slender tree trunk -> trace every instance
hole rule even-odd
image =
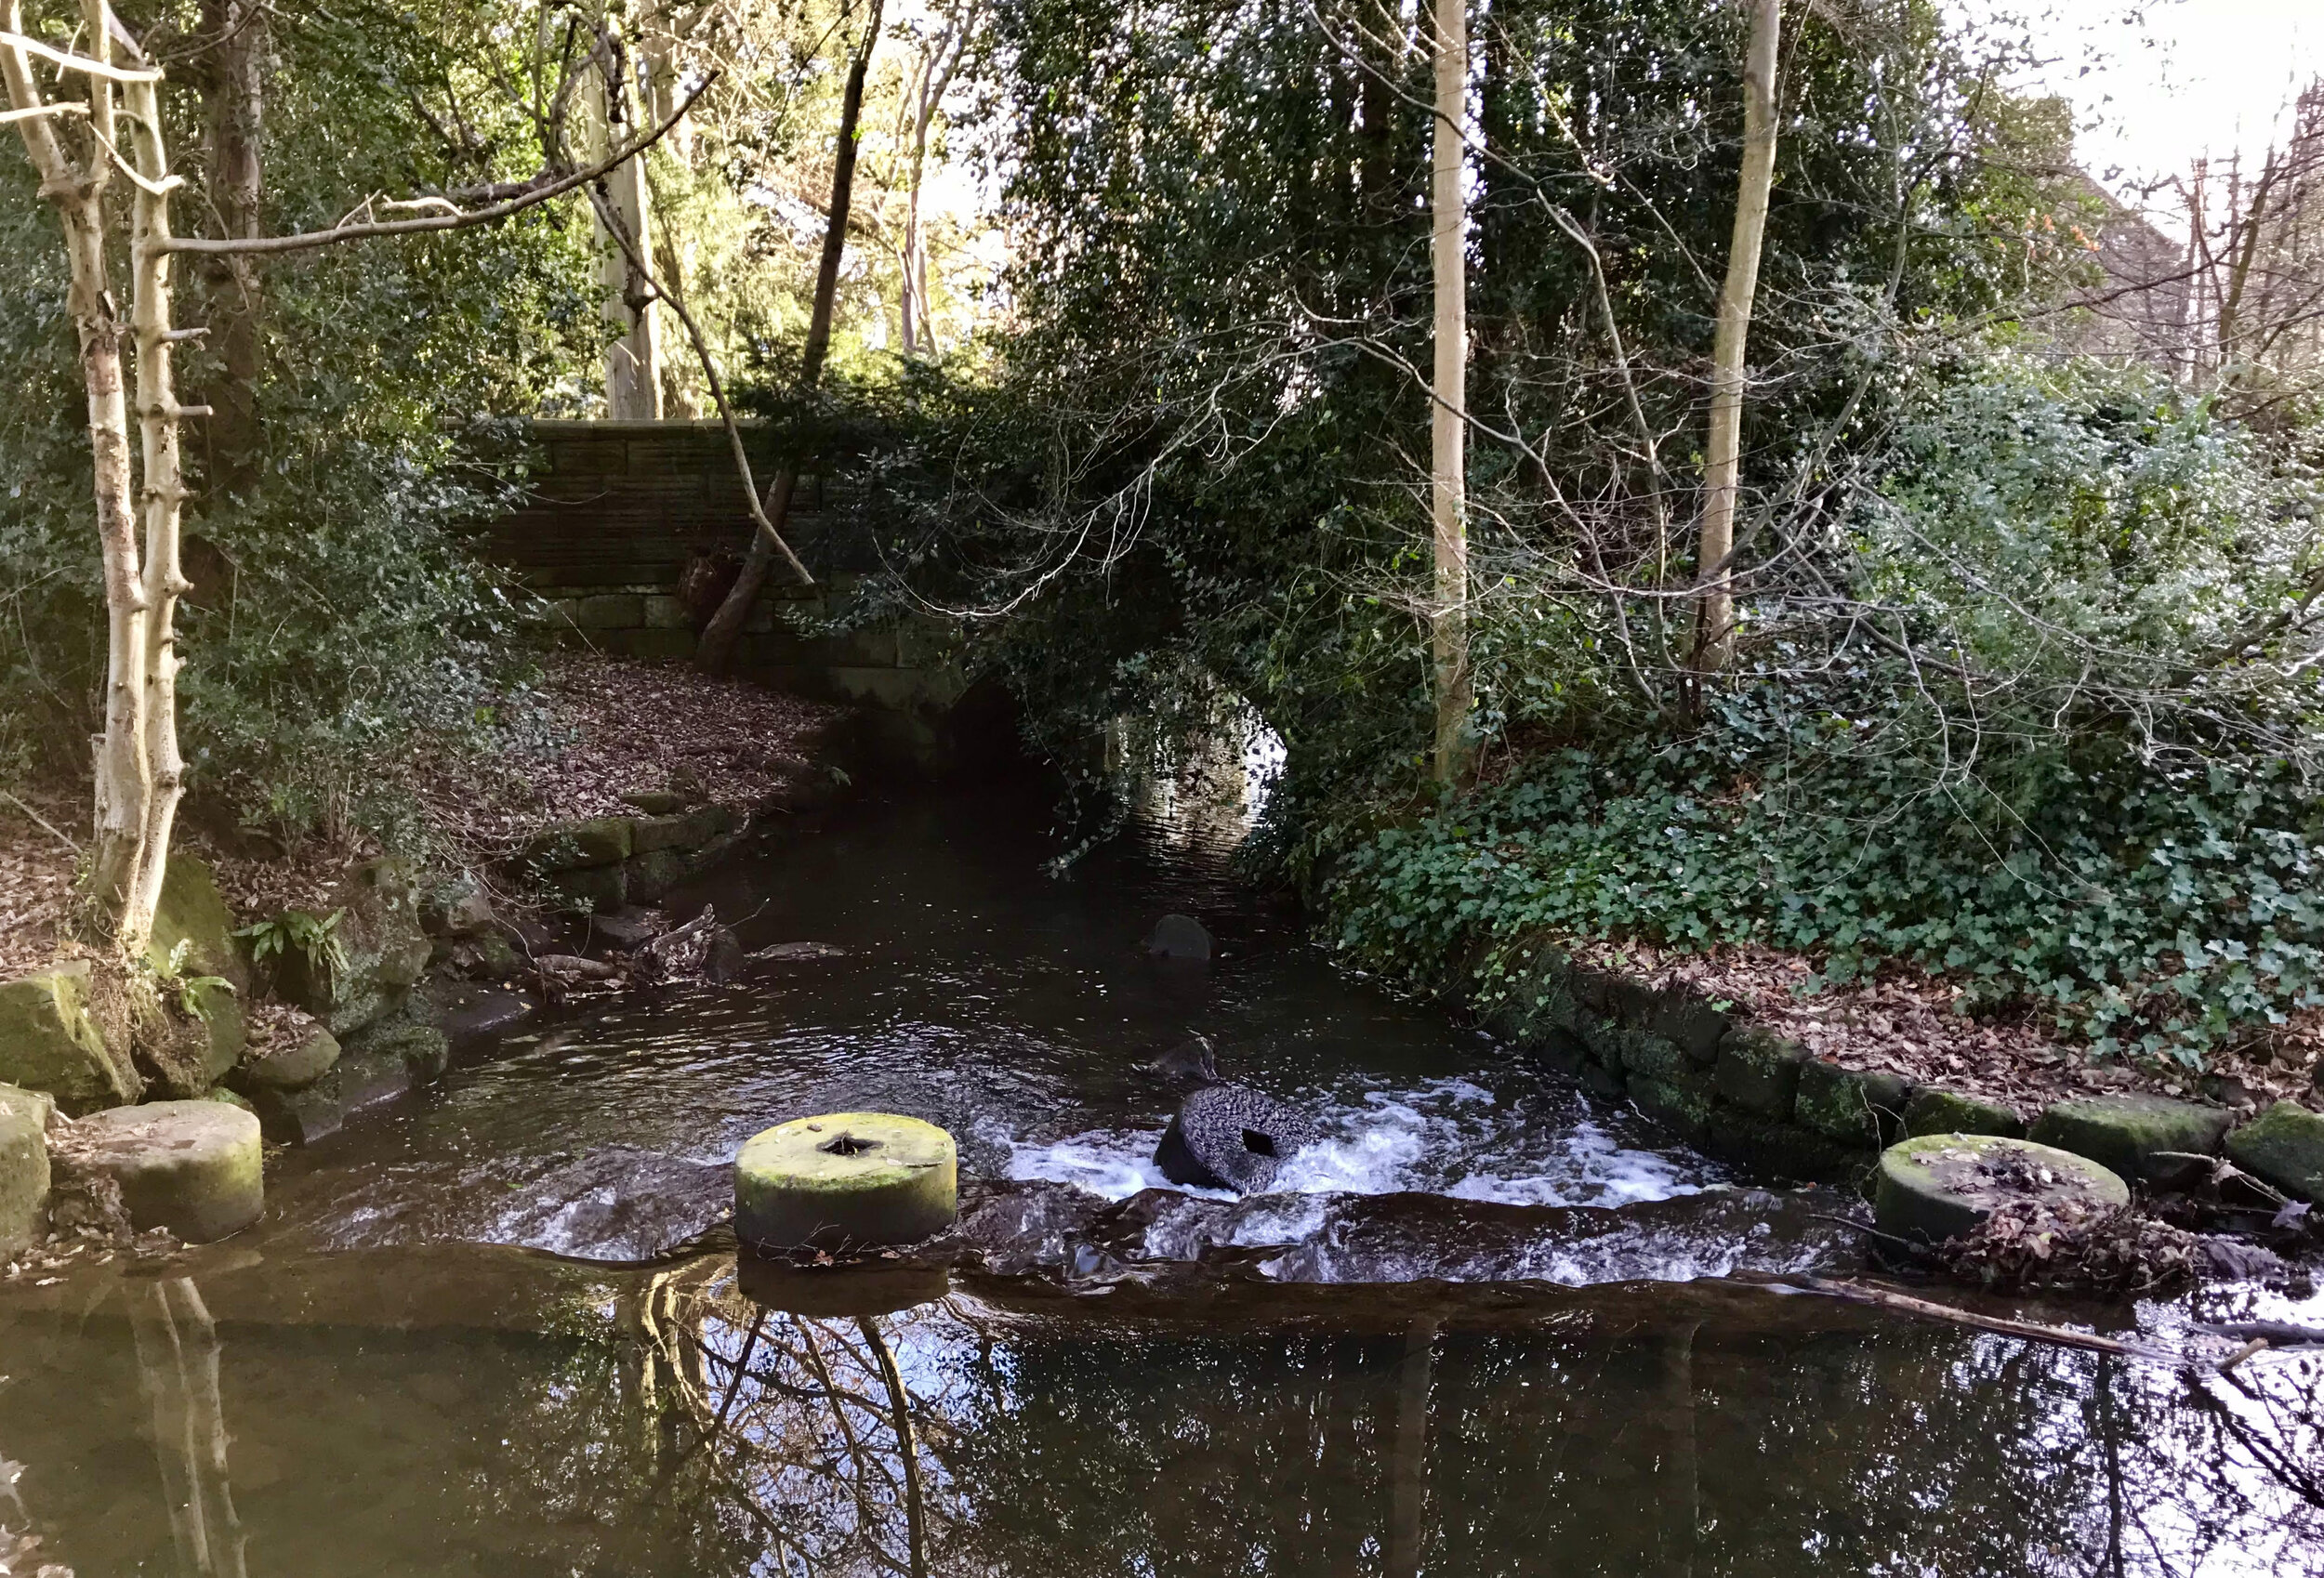
[[[932,317],[927,277],[927,246],[921,220],[925,162],[933,119],[968,48],[981,7],[981,0],[967,0],[930,49],[917,99],[907,187],[906,217],[903,249],[902,345],[906,356],[933,347]]]
[[[206,64],[207,189],[222,239],[251,239],[261,234],[263,93],[267,14],[263,0],[202,0],[202,35],[213,41]],[[222,255],[207,258],[202,270],[210,348],[218,361],[218,376],[205,394],[215,414],[207,428],[208,483],[214,494],[244,493],[257,481],[262,436],[257,390],[259,374],[262,285],[259,259],[246,255]]]
[[[70,274],[68,309],[75,327],[87,404],[93,467],[93,491],[108,615],[108,653],[103,732],[95,743],[93,891],[107,910],[116,910],[135,882],[143,834],[147,777],[140,743],[144,731],[144,595],[133,504],[122,336],[106,260],[104,196],[110,177],[101,146],[91,145],[85,164],[69,155],[59,125],[63,116],[38,112],[46,106],[23,49],[12,47],[0,51],[12,110],[25,116],[16,123],[40,179],[40,193],[57,208],[63,230]],[[115,87],[105,76],[90,74],[86,120],[96,136],[115,140]],[[85,7],[89,59],[109,62],[112,44],[99,0]],[[20,0],[7,0],[7,28],[23,33]]]
[[[1748,0],[1751,12],[1745,74],[1744,149],[1728,270],[1719,302],[1711,377],[1711,405],[1705,462],[1705,502],[1699,539],[1698,573],[1701,587],[1695,658],[1697,670],[1707,673],[1723,668],[1732,654],[1734,610],[1729,585],[1739,467],[1740,428],[1744,404],[1746,351],[1776,151],[1776,88],[1781,0]]]
[[[653,421],[660,416],[660,338],[652,289],[625,248],[617,245],[601,222],[595,227],[605,318],[620,333],[606,349],[605,380],[609,418]],[[612,46],[585,97],[586,156],[600,160],[633,134],[633,107],[640,101],[619,6],[609,7],[605,33]],[[605,193],[646,258],[654,256],[651,192],[642,157],[627,161],[604,178]]]
[[[143,953],[158,906],[175,816],[183,794],[185,767],[178,743],[175,684],[180,663],[175,650],[174,614],[180,596],[191,588],[180,567],[180,530],[184,499],[179,419],[189,412],[178,404],[174,380],[169,194],[182,180],[168,170],[157,83],[150,78],[128,85],[124,102],[132,128],[127,151],[137,176],[133,212],[131,266],[137,376],[136,401],[140,429],[142,470],[145,709],[141,752],[148,774],[139,868],[117,928],[117,941],[131,957]]]
[[[1459,785],[1473,774],[1475,747],[1471,719],[1472,690],[1466,612],[1468,591],[1465,477],[1465,427],[1467,363],[1465,151],[1467,138],[1468,46],[1464,0],[1435,0],[1435,110],[1433,166],[1433,391],[1432,420],[1432,513],[1433,542],[1433,590],[1431,626],[1435,717],[1433,766],[1438,782]]]
[[[805,394],[818,386],[828,350],[838,279],[845,247],[846,227],[858,150],[857,139],[865,79],[882,23],[882,0],[873,0],[864,39],[852,60],[843,93],[841,119],[837,140],[831,201],[798,388]],[[767,531],[756,532],[737,581],[704,630],[697,650],[697,664],[706,672],[721,673],[731,662],[733,651],[772,568],[776,550]],[[763,511],[777,536],[785,530],[797,482],[796,467],[786,465],[772,479]]]

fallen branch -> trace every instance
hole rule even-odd
[[[2048,1324],[1984,1315],[1958,1308],[1855,1282],[1805,1275],[1764,1283],[1974,1330],[2122,1357],[2159,1360],[2160,1356],[2121,1340]]]

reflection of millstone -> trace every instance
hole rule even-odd
[[[1200,922],[1188,915],[1173,914],[1164,915],[1155,925],[1146,939],[1146,950],[1151,956],[1165,960],[1196,962],[1208,961],[1212,951],[1211,938]]]
[[[834,1318],[887,1314],[944,1298],[951,1289],[945,1266],[895,1265],[878,1261],[826,1267],[800,1267],[758,1258],[746,1249],[738,1256],[737,1283],[744,1295],[774,1310],[815,1318]]]
[[[1316,1138],[1312,1125],[1301,1114],[1268,1097],[1242,1086],[1222,1085],[1196,1091],[1185,1099],[1156,1149],[1154,1160],[1166,1177],[1182,1186],[1231,1189],[1243,1193],[1262,1192],[1274,1183],[1283,1161]]]
[[[957,1212],[957,1149],[948,1132],[914,1118],[877,1113],[851,1112],[794,1120],[755,1135],[743,1148],[734,1164],[734,1230],[744,1243],[779,1251],[804,1249],[833,1250],[909,1243],[949,1228]]]

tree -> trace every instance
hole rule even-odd
[[[170,172],[160,92],[165,78],[103,0],[82,0],[81,51],[52,46],[26,33],[21,0],[7,0],[0,57],[14,121],[64,230],[71,273],[69,309],[74,321],[89,411],[95,510],[102,555],[109,639],[104,728],[97,744],[92,893],[111,917],[117,950],[131,960],[144,954],[158,905],[186,770],[178,738],[176,623],[177,602],[190,588],[180,559],[180,524],[187,496],[179,432],[185,417],[211,415],[208,407],[180,405],[176,392],[173,348],[207,331],[175,327],[172,319],[175,259],[183,253],[220,259],[283,254],[376,237],[426,233],[495,222],[601,178],[634,158],[669,128],[667,121],[614,148],[587,169],[545,168],[529,180],[484,189],[469,207],[446,193],[360,204],[329,229],[275,236],[179,237],[172,232],[169,203],[183,178]],[[106,245],[111,225],[107,198],[116,173],[132,186],[128,323],[123,324],[111,285]],[[122,341],[133,339],[139,450],[134,494]],[[33,73],[35,58],[86,86],[86,98],[50,100]],[[597,57],[561,58],[561,99]],[[375,208],[416,213],[412,218],[376,219]]]
[[[1731,589],[1735,513],[1739,477],[1741,423],[1746,389],[1746,350],[1772,189],[1777,138],[1776,99],[1781,0],[1750,0],[1750,22],[1744,78],[1744,151],[1727,270],[1719,300],[1711,375],[1711,403],[1705,455],[1705,492],[1697,559],[1701,596],[1695,651],[1696,669],[1709,673],[1723,667],[1733,649],[1734,606]]]
[[[906,196],[906,215],[901,261],[901,344],[906,356],[934,347],[928,280],[927,242],[923,228],[922,199],[927,154],[934,116],[969,50],[981,12],[983,0],[959,0],[957,8],[946,14],[938,33],[927,43],[905,106],[912,118]]]
[[[881,27],[883,0],[873,0],[862,40],[851,61],[838,133],[830,204],[809,328],[797,381],[799,393],[811,394],[818,386],[829,347],[834,308],[858,153],[858,139],[865,80]],[[755,513],[759,527],[735,583],[704,630],[697,648],[696,663],[708,673],[723,672],[778,552],[784,556],[803,584],[812,584],[782,538],[798,480],[796,466],[787,463],[779,469]]]
[[[1434,769],[1439,782],[1463,785],[1473,771],[1475,747],[1470,716],[1473,698],[1467,632],[1468,561],[1465,446],[1467,414],[1467,204],[1463,188],[1468,138],[1468,39],[1464,0],[1434,0],[1434,113],[1432,179],[1433,346],[1433,349],[1431,468],[1433,584],[1431,617],[1435,710]]]

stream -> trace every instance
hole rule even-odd
[[[1777,1189],[1693,1154],[1476,1032],[1341,972],[1287,909],[1237,885],[1227,861],[1232,819],[1150,816],[1060,874],[1039,795],[1004,786],[868,799],[787,824],[670,907],[713,903],[750,948],[812,940],[838,956],[753,964],[742,980],[576,1003],[462,1056],[447,1077],[276,1164],[258,1227],[148,1270],[91,1265],[0,1288],[0,1574],[476,1574],[1406,1575],[1424,1573],[2324,1574],[2324,1355],[2264,1355],[2224,1378],[1924,1324],[1770,1289],[1760,1277],[1862,1268],[1838,1194]],[[752,1300],[722,1226],[731,1156],[748,1135],[786,1118],[849,1108],[893,1111],[944,1124],[960,1141],[964,1218],[950,1261],[891,1272],[898,1292],[865,1315],[790,1314]],[[1148,1065],[1195,1033],[1213,1043],[1222,1075],[1300,1106],[1322,1135],[1254,1199],[1169,1189],[1150,1155],[1182,1092]],[[2159,1339],[2201,1318],[2324,1319],[2324,1309],[2231,1287],[2166,1304],[2032,1307],[2031,1315]],[[1141,940],[1169,912],[1197,915],[1217,941],[1208,967],[1152,961]]]

